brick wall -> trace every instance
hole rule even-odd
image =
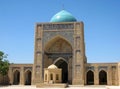
[[[9,84],[9,80],[8,75],[2,76],[1,74],[0,76],[0,85],[5,85]]]

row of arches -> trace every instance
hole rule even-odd
[[[107,83],[107,73],[103,70],[102,69],[99,73],[99,84],[102,85],[106,85]],[[86,78],[87,82],[87,85],[94,85],[94,72],[90,70],[87,72]],[[25,72],[24,79],[25,79],[24,84],[27,85],[31,85],[31,71],[29,70]],[[18,85],[20,82],[20,73],[17,69],[14,73],[13,80],[13,84]],[[64,78],[63,77],[63,79],[64,79]]]
[[[102,70],[99,72],[99,85],[106,85],[107,83],[107,75],[106,71]],[[94,85],[94,72],[90,70],[87,72],[86,78],[87,80],[87,85]]]
[[[16,85],[20,84],[20,72],[21,71],[17,70],[13,73],[13,84]],[[31,85],[31,76],[32,74],[30,70],[29,70],[25,72],[24,77],[24,81],[25,79],[24,84],[27,85]]]

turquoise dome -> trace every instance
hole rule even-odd
[[[50,22],[76,22],[77,21],[75,17],[71,16],[73,15],[68,12],[64,10],[63,10],[61,11],[56,14],[51,18]]]

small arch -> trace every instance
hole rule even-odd
[[[94,85],[94,72],[90,70],[89,70],[86,75],[87,83],[89,85]]]
[[[59,76],[60,75],[56,74],[56,80],[59,80]]]
[[[53,74],[50,74],[50,80],[53,80]]]
[[[107,83],[107,75],[106,71],[102,70],[99,72],[99,84],[102,85],[106,85]]]
[[[13,74],[13,83],[14,85],[18,85],[20,82],[20,71],[16,70],[15,70]]]
[[[25,85],[31,85],[31,78],[32,74],[30,70],[27,70],[25,73]]]
[[[45,80],[47,80],[47,74],[45,74]]]
[[[55,65],[58,61],[62,60],[66,62],[68,64],[67,60],[62,57],[60,57],[56,59],[53,63]]]
[[[33,71],[29,68],[27,68],[26,70],[25,68],[25,73],[28,71],[32,72]]]

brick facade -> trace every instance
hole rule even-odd
[[[11,64],[9,68],[8,79],[10,84],[17,84],[26,85],[30,84],[35,85],[39,83],[43,83],[44,79],[44,68],[47,68],[49,65],[54,64],[59,68],[63,69],[62,70],[62,81],[63,83],[67,83],[75,85],[104,85],[120,85],[120,63],[87,63],[87,59],[85,53],[84,33],[84,26],[83,22],[61,22],[57,23],[37,23],[35,29],[35,38],[34,57],[34,63],[32,64]],[[3,79],[0,75],[0,84]]]

